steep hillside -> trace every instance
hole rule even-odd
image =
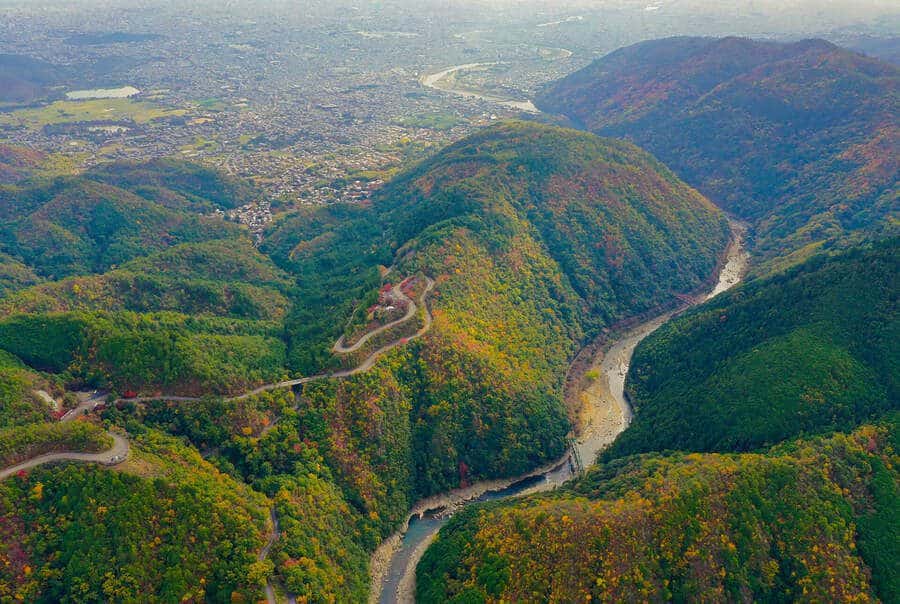
[[[172,405],[161,402],[119,410],[110,408],[103,417],[118,424],[154,426],[187,440],[208,454],[209,461],[273,499],[283,534],[269,554],[281,583],[301,599],[347,602],[364,602],[368,589],[368,555],[386,534],[390,534],[411,505],[412,475],[409,405],[402,384],[387,370],[374,370],[351,379],[321,383],[307,389],[298,402],[290,391],[276,391],[237,401],[206,400],[192,405]]]
[[[293,286],[289,276],[278,268],[265,256],[259,253],[245,237],[173,246],[160,252],[131,260],[117,269],[103,274],[69,278],[25,289],[0,300],[0,318],[20,313],[41,313],[80,310],[134,311],[139,312],[170,311],[193,315],[214,315],[245,319],[280,320],[292,305],[288,297]]]
[[[6,254],[0,252],[0,296],[4,296],[19,289],[33,285],[42,280],[25,264]]]
[[[15,426],[44,421],[49,419],[51,409],[44,399],[37,394],[36,390],[53,391],[57,389],[52,382],[26,366],[20,361],[4,351],[0,351],[0,429]]]
[[[171,438],[150,431],[132,443],[131,458],[116,471],[74,464],[33,470],[0,483],[0,598],[12,601],[83,601],[98,598],[105,600],[155,602],[200,601],[222,602],[259,600],[261,593],[259,578],[254,576],[257,555],[267,537],[268,502],[266,498],[216,470],[195,453]]]
[[[417,602],[428,602],[723,601],[872,601],[877,597],[886,602],[897,601],[898,524],[900,520],[895,420],[885,426],[865,426],[849,435],[840,434],[783,446],[764,454],[639,456],[596,467],[573,485],[551,494],[465,509],[451,520],[417,567]]]
[[[568,362],[585,339],[626,316],[677,303],[678,294],[697,288],[712,275],[730,234],[722,213],[652,158],[631,145],[571,130],[509,122],[492,128],[448,148],[385,186],[370,204],[302,209],[273,223],[258,252],[236,236],[147,248],[107,272],[42,283],[1,300],[0,345],[32,367],[53,372],[71,383],[106,384],[142,392],[221,393],[280,378],[287,372],[304,376],[356,363],[330,351],[337,337],[359,323],[382,287],[419,274],[436,282],[426,301],[434,320],[428,333],[386,353],[365,373],[305,384],[295,400],[288,390],[230,402],[211,398],[194,404],[135,403],[105,410],[104,418],[138,436],[149,426],[184,438],[228,474],[273,499],[285,532],[270,554],[275,574],[287,588],[303,597],[360,602],[367,589],[367,557],[419,497],[482,478],[516,474],[561,456],[569,425],[561,391]],[[189,215],[183,203],[165,205],[156,197],[124,193],[128,202],[164,215]],[[33,215],[64,194],[65,186],[16,200]],[[88,190],[140,191],[141,176],[134,180],[80,184]]]
[[[509,123],[490,128],[451,147],[386,186],[370,208],[343,211],[330,208],[283,221],[269,236],[263,249],[300,276],[301,296],[310,301],[328,291],[328,312],[341,304],[340,293],[319,287],[355,277],[363,287],[366,273],[377,279],[376,265],[389,263],[395,249],[395,273],[401,277],[421,271],[438,282],[430,302],[435,325],[422,343],[411,347],[416,360],[400,374],[413,393],[414,448],[421,492],[428,493],[457,485],[463,477],[495,476],[524,470],[559,454],[567,427],[560,392],[567,363],[585,337],[622,318],[675,301],[675,294],[697,287],[711,275],[729,234],[724,219],[701,197],[647,155],[632,146],[574,131],[520,123]],[[303,340],[291,342],[289,362],[309,363],[311,342],[328,348],[344,327],[328,314],[317,335],[306,329]]]
[[[632,362],[626,387],[635,408],[634,421],[605,454],[606,459],[634,453],[673,449],[697,451],[741,451],[769,445],[802,433],[848,428],[900,405],[900,358],[896,341],[900,340],[900,320],[897,306],[900,293],[900,257],[897,239],[870,250],[856,250],[833,257],[819,257],[776,277],[754,281],[670,322],[640,344]]]
[[[900,71],[897,67],[817,40],[783,44],[742,39],[673,38],[642,43],[616,51],[547,88],[537,101],[547,111],[563,114],[596,133],[630,139],[649,151],[716,203],[753,224],[758,273],[800,261],[818,249],[844,245],[895,228],[898,197],[898,130]]]

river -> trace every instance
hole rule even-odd
[[[510,479],[487,481],[422,500],[411,511],[406,529],[385,540],[371,557],[372,588],[369,600],[370,604],[408,604],[414,602],[415,582],[415,568],[428,546],[455,510],[469,503],[500,499],[551,490],[573,477],[573,467],[568,453],[563,459],[526,475]],[[628,330],[594,357],[589,371],[595,371],[598,376],[579,392],[581,407],[577,424],[577,438],[574,445],[581,460],[587,465],[591,465],[600,451],[611,443],[630,424],[633,414],[624,392],[625,380],[634,350],[638,344],[676,314],[691,306],[704,302],[738,284],[746,271],[749,257],[744,248],[745,225],[732,222],[733,237],[718,275],[716,284],[707,294],[698,296],[681,308],[660,315]]]
[[[529,100],[519,100],[509,99],[455,87],[450,76],[458,72],[494,66],[499,63],[472,63],[451,67],[435,73],[424,76],[420,81],[423,86],[469,98],[474,98],[488,101],[506,107],[529,113],[540,113],[539,109]]]

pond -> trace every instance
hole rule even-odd
[[[140,90],[131,86],[123,86],[125,87],[106,89],[96,89],[72,91],[66,93],[67,100],[109,99],[120,98],[127,98],[139,94]]]

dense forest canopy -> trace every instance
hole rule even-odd
[[[651,601],[709,600],[714,601],[823,601],[848,600],[893,602],[900,594],[896,571],[898,552],[897,424],[895,418],[883,425],[866,425],[850,433],[793,442],[759,454],[652,454],[630,457],[598,466],[566,488],[552,494],[469,508],[452,519],[418,566],[416,599],[420,602],[473,602],[624,601],[638,596]]]
[[[566,115],[583,127],[602,135],[628,138],[648,150],[721,207],[751,222],[758,274],[795,263],[820,250],[845,247],[869,237],[895,232],[898,196],[898,166],[900,68],[815,39],[788,44],[735,38],[675,38],[645,42],[616,51],[546,88],[536,102],[545,110]]]
[[[673,449],[699,451],[744,451],[775,443],[802,433],[851,429],[854,425],[900,407],[900,392],[897,380],[900,373],[900,320],[897,313],[900,267],[900,242],[895,239],[869,249],[858,249],[832,257],[820,256],[775,277],[754,281],[669,322],[637,347],[626,387],[635,408],[635,420],[605,454],[606,459],[634,453]]]
[[[561,389],[569,360],[586,339],[632,314],[676,305],[679,294],[699,288],[711,278],[730,236],[727,222],[716,208],[650,156],[631,145],[559,128],[511,121],[484,130],[397,176],[367,204],[306,208],[277,218],[256,248],[243,229],[207,212],[235,204],[246,189],[193,167],[169,162],[101,169],[75,180],[17,184],[5,191],[23,208],[25,218],[8,215],[3,230],[8,258],[33,269],[38,284],[13,284],[0,303],[0,348],[10,353],[11,387],[25,406],[28,371],[43,371],[54,387],[90,385],[146,393],[208,394],[238,392],[256,384],[347,367],[330,349],[338,336],[351,330],[382,285],[417,275],[435,280],[427,302],[433,322],[427,334],[380,357],[369,371],[350,377],[305,384],[294,401],[290,390],[234,401],[211,397],[193,403],[127,403],[104,410],[103,419],[137,437],[139,455],[157,430],[178,436],[233,481],[265,497],[283,521],[283,533],[264,564],[246,568],[249,577],[273,574],[294,594],[358,602],[368,589],[367,554],[395,529],[415,499],[479,479],[520,473],[561,456],[569,423]],[[68,469],[74,492],[95,479],[119,498],[123,487],[100,470]],[[43,250],[24,219],[68,235],[65,248]],[[222,577],[205,594],[254,589],[250,584]],[[72,546],[56,541],[29,549],[37,562],[53,547],[77,556]],[[30,593],[61,594],[59,587],[37,584]],[[248,556],[221,561],[236,574]],[[140,584],[167,569],[163,564],[136,582]],[[50,506],[62,492],[44,489]],[[171,238],[149,237],[165,225]],[[78,530],[98,530],[79,516]],[[102,230],[84,211],[104,218]],[[142,211],[140,225],[125,219]]]
[[[563,114],[585,129],[634,141],[651,151],[720,206],[750,222],[755,279],[669,321],[637,347],[625,386],[636,415],[632,423],[600,457],[601,463],[568,486],[551,494],[469,507],[446,525],[417,568],[418,602],[685,600],[896,600],[900,595],[897,577],[898,478],[896,460],[898,393],[898,252],[896,235],[898,68],[815,40],[788,44],[737,39],[677,38],[643,43],[617,51],[547,88],[537,102],[542,108]]]

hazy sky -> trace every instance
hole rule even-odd
[[[208,10],[218,15],[233,13],[240,18],[267,15],[288,15],[315,20],[318,16],[333,17],[341,15],[400,16],[404,15],[426,17],[431,13],[437,15],[465,11],[475,18],[480,14],[488,16],[495,11],[499,14],[515,10],[515,21],[526,21],[530,15],[565,14],[602,15],[605,10],[631,10],[637,15],[646,14],[648,19],[679,21],[686,17],[692,20],[701,19],[705,16],[715,17],[718,23],[726,23],[730,17],[741,18],[744,27],[751,18],[759,29],[751,28],[750,34],[835,31],[848,27],[865,29],[869,26],[880,35],[900,35],[900,0],[0,0],[0,9],[17,13],[72,15],[84,9],[85,19],[90,20],[89,14],[99,12],[105,17],[121,12],[152,11],[164,5],[167,13],[182,11],[196,15]]]

